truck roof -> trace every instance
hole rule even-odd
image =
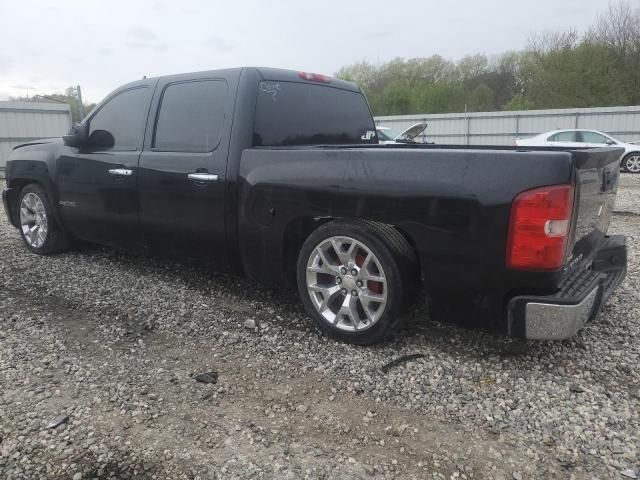
[[[260,73],[264,80],[281,81],[308,82],[308,80],[300,79],[300,73],[309,73],[300,71],[263,67],[246,67],[249,68],[255,68]],[[360,91],[359,87],[354,83],[338,79],[334,77],[326,77],[330,82],[326,84],[332,86],[356,92]]]
[[[197,73],[199,74],[208,73],[215,75],[238,73],[246,69],[255,69],[264,80],[270,81],[293,82],[315,83],[339,88],[355,92],[360,92],[360,88],[354,83],[327,76],[315,74],[315,73],[284,69],[264,67],[239,67],[237,68],[209,70],[152,77],[149,79],[172,79],[179,80]],[[320,82],[312,80],[306,80],[300,77],[301,72],[308,75],[316,75],[327,79],[327,81]],[[124,87],[136,85],[139,81],[134,81],[122,86]]]

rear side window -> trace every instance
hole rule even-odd
[[[560,132],[550,137],[548,140],[552,142],[577,142],[577,132],[573,131],[569,131],[565,132]]]
[[[142,87],[123,91],[110,98],[89,121],[90,135],[97,131],[109,132],[113,137],[113,145],[112,150],[119,151],[132,151],[137,149],[141,146],[144,129],[144,124],[147,114],[150,93],[148,88]]]
[[[279,82],[263,81],[258,86],[256,113],[253,140],[254,146],[276,146],[299,145],[377,143],[375,126],[364,96],[359,93],[326,86],[289,82]]]
[[[207,80],[171,84],[164,89],[157,121],[153,144],[153,149],[164,151],[205,152],[213,151],[219,143],[224,122],[224,115],[227,93],[227,83],[219,80]]]

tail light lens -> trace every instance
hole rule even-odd
[[[519,195],[513,200],[509,228],[506,259],[508,268],[531,270],[556,270],[563,266],[566,257],[571,225],[574,191],[572,185],[555,185],[526,191]]]

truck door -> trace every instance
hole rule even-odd
[[[140,223],[145,244],[150,250],[185,257],[201,258],[220,267],[226,264],[225,197],[225,181],[230,125],[233,113],[233,97],[226,79],[195,75],[160,80],[156,90],[148,123],[144,149],[139,162],[138,192],[140,207]]]
[[[63,146],[57,162],[55,175],[61,215],[66,226],[74,236],[81,239],[124,248],[135,248],[139,246],[138,209],[138,199],[136,189],[138,160],[142,149],[145,126],[153,92],[154,80],[138,82],[113,93],[86,122],[89,127],[89,143],[79,148]]]

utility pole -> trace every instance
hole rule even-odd
[[[469,146],[470,140],[470,119],[468,115],[467,108],[467,104],[465,103],[464,107],[465,127],[465,144]]]
[[[78,103],[79,104],[78,108],[80,119],[81,121],[84,116],[84,111],[82,97],[81,89],[80,85],[77,85],[76,88]]]

